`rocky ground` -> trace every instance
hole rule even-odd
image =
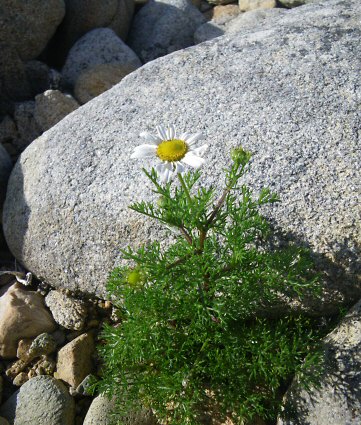
[[[131,201],[153,196],[129,157],[142,130],[151,130],[155,124],[173,123],[185,130],[201,129],[210,141],[210,154],[204,172],[207,184],[219,186],[230,149],[240,143],[255,154],[248,182],[255,191],[266,184],[281,195],[282,204],[265,212],[285,242],[309,246],[322,276],[324,302],[302,306],[312,315],[334,315],[356,303],[361,298],[359,251],[360,242],[359,171],[361,164],[358,132],[361,126],[359,72],[361,68],[360,33],[361,6],[357,0],[239,0],[238,5],[226,0],[203,1],[199,0],[152,0],[135,3],[131,0],[84,1],[44,0],[22,1],[4,0],[0,8],[0,203],[4,207],[3,230],[0,240],[0,424],[88,425],[108,424],[112,402],[101,396],[94,397],[89,392],[89,381],[100,372],[95,346],[101,342],[100,332],[104,322],[117,324],[116,310],[106,298],[105,285],[108,272],[120,261],[119,248],[161,237],[161,230],[151,222],[145,223],[126,208]],[[298,423],[314,425],[355,425],[360,423],[361,310],[359,302],[324,342],[328,366],[320,389],[309,394],[298,390],[296,381],[289,390],[288,405],[298,413]],[[156,421],[147,411],[124,419],[127,424],[151,424]],[[279,425],[291,425],[297,422],[279,420]]]

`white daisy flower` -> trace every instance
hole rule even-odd
[[[202,133],[197,133],[193,134],[187,133],[182,133],[178,135],[173,125],[167,128],[156,126],[157,134],[153,135],[148,132],[143,132],[139,135],[148,143],[137,146],[130,158],[143,158],[154,157],[159,159],[162,162],[156,166],[156,170],[162,182],[169,182],[174,174],[183,173],[185,170],[184,164],[188,165],[194,168],[198,168],[202,166],[205,161],[202,157],[209,145],[205,144],[199,147],[195,147],[196,143],[203,137]]]

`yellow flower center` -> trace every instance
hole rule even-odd
[[[173,139],[171,140],[166,140],[161,142],[158,146],[156,152],[157,156],[163,161],[173,162],[181,160],[186,154],[188,150],[187,144],[183,140]]]

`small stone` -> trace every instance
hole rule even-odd
[[[13,379],[20,373],[25,369],[28,363],[23,361],[24,360],[17,360],[7,369],[5,373],[9,378]]]
[[[54,290],[49,292],[45,299],[45,303],[49,308],[53,316],[55,321],[62,326],[67,329],[74,330],[79,330],[83,329],[87,315],[87,310],[84,302],[80,300],[75,299],[59,291]]]
[[[56,342],[55,340],[50,334],[46,333],[42,333],[35,338],[31,344],[28,351],[28,358],[31,360],[42,355],[45,355],[50,354],[55,351],[56,347]]]
[[[14,378],[13,383],[13,385],[20,387],[21,386],[26,382],[29,380],[28,374],[25,372],[21,372]]]
[[[94,340],[91,334],[87,333],[81,335],[63,347],[58,353],[57,368],[56,372],[58,377],[71,386],[76,388],[83,380],[88,375],[93,371],[93,365],[92,356],[95,349]]]
[[[21,339],[18,344],[17,352],[16,355],[19,359],[24,361],[25,362],[29,360],[28,352],[30,347],[32,343],[32,339]]]
[[[31,379],[35,377],[36,376],[37,376],[36,372],[34,371],[36,370],[30,369],[28,373],[28,378]]]

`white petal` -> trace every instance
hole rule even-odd
[[[166,183],[170,181],[172,177],[173,171],[173,164],[171,163],[161,163],[156,166],[156,170],[162,183]]]
[[[195,155],[190,151],[191,152],[188,152],[182,160],[182,162],[193,167],[193,168],[197,168],[201,167],[204,163],[205,161],[204,159],[200,157]]]
[[[179,172],[180,174],[183,173],[185,171],[185,167],[180,162],[176,162],[175,165],[175,170],[174,172],[178,174]]]
[[[185,141],[188,138],[193,134],[187,132],[183,132],[183,134],[182,132],[178,138],[177,136],[177,139]]]
[[[203,138],[203,134],[200,132],[197,133],[188,135],[187,136],[185,139],[181,139],[183,140],[190,146],[191,146]]]
[[[140,135],[140,137],[144,138],[147,142],[157,145],[162,141],[162,139],[156,135],[154,135],[148,132],[141,132]]]
[[[142,144],[144,145],[137,146],[134,150],[133,155],[132,153],[131,158],[143,158],[155,156],[156,145]]]
[[[156,128],[159,136],[161,139],[162,140],[167,140],[167,135],[166,130],[165,128],[161,126],[157,126]]]
[[[209,146],[206,144],[203,145],[197,148],[192,149],[189,151],[198,156],[203,156],[206,151],[207,150]]]
[[[166,132],[167,136],[167,140],[171,140],[175,138],[175,129],[173,125],[170,125]]]

